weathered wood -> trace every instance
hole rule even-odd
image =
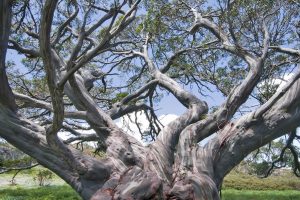
[[[209,114],[207,104],[196,95],[186,90],[175,80],[168,75],[176,56],[186,53],[187,49],[180,50],[172,56],[163,68],[154,62],[148,50],[151,38],[149,33],[145,38],[144,44],[140,51],[136,49],[119,53],[121,55],[131,55],[125,59],[141,58],[148,83],[125,97],[107,110],[101,108],[89,91],[95,77],[80,70],[90,61],[99,55],[118,46],[118,42],[113,44],[114,40],[134,20],[140,0],[134,2],[126,1],[110,10],[99,8],[105,14],[94,24],[86,28],[86,21],[82,23],[79,32],[71,30],[77,41],[66,61],[56,48],[64,28],[70,30],[67,26],[75,19],[79,12],[78,2],[72,1],[74,9],[67,20],[52,35],[53,21],[58,1],[46,0],[43,5],[40,24],[40,32],[28,34],[38,41],[38,49],[27,49],[12,41],[12,47],[20,52],[42,58],[51,98],[51,103],[21,94],[15,93],[16,98],[25,106],[45,109],[54,115],[49,116],[52,125],[42,127],[18,113],[12,92],[9,86],[5,70],[5,62],[11,19],[11,1],[5,0],[0,2],[1,27],[0,34],[0,136],[24,152],[36,159],[38,163],[48,168],[65,180],[84,199],[100,200],[105,199],[149,199],[216,200],[220,199],[219,193],[223,179],[227,173],[252,151],[256,149],[300,125],[300,82],[299,73],[280,91],[256,111],[234,120],[232,118],[240,107],[249,97],[260,80],[268,54],[269,49],[294,56],[299,56],[299,50],[270,46],[270,40],[264,17],[262,23],[260,52],[255,54],[239,45],[233,31],[229,34],[208,17],[203,17],[195,8],[189,8],[195,16],[195,22],[190,31],[194,34],[200,29],[208,31],[216,40],[203,46],[218,43],[214,48],[218,48],[236,56],[249,66],[248,73],[240,83],[233,88],[225,100],[215,112]],[[134,111],[153,108],[145,103],[136,103],[143,94],[150,96],[158,86],[168,91],[186,108],[186,112],[162,129],[155,142],[145,147],[117,126],[114,119]],[[84,120],[94,132],[87,136],[75,131],[75,137],[63,142],[58,138],[57,133],[62,129],[65,118],[72,118]],[[106,158],[101,159],[88,156],[66,144],[80,138],[84,140],[96,140],[102,144],[102,148],[106,153]],[[95,31],[110,19],[110,23],[98,40],[92,38]],[[197,142],[214,134],[216,135],[204,146],[199,146]],[[68,112],[64,97],[73,107]],[[84,49],[84,41],[90,41],[88,48]],[[121,13],[123,18],[116,22],[116,17]],[[122,11],[124,7],[128,8],[128,12]],[[88,20],[88,12],[83,17]]]
[[[0,55],[0,103],[7,106],[8,107],[12,110],[15,111],[17,110],[17,106],[11,89],[8,83],[8,81],[6,73],[6,65],[5,61],[8,44],[8,38],[9,40],[11,22],[12,12],[12,2],[14,1],[8,0],[4,0],[0,2]]]

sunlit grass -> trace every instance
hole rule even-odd
[[[64,185],[66,186],[50,186],[27,189],[26,189],[18,187],[8,188],[0,190],[0,199],[3,200],[79,200],[81,199],[71,187]]]
[[[222,191],[222,199],[225,200],[300,200],[300,191],[293,191],[289,190],[281,191],[276,191],[270,190],[266,191],[248,190],[237,190],[230,189]]]
[[[226,176],[223,183],[222,188],[225,189],[249,190],[296,190],[300,191],[300,179],[294,175],[290,173],[283,174],[279,176],[277,176],[273,175],[267,178],[258,178],[258,177],[254,175],[250,175],[242,173],[231,172],[231,173]]]

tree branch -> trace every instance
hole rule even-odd
[[[135,17],[137,7],[140,2],[140,0],[139,0],[135,2],[135,3],[130,9],[124,16],[119,24],[119,25],[114,28],[112,28],[115,23],[115,18],[118,13],[113,12],[113,9],[111,13],[107,13],[104,17],[88,30],[86,32],[82,32],[80,36],[79,34],[79,39],[75,49],[73,51],[67,64],[67,68],[68,70],[66,74],[62,77],[59,83],[59,86],[62,87],[71,76],[79,69],[84,66],[84,64],[99,54],[106,51],[111,47],[114,45],[109,45],[109,41],[113,38],[121,31],[125,28],[132,22]],[[79,61],[75,63],[75,59],[82,45],[82,42],[86,35],[88,35],[96,29],[108,19],[110,18],[113,17],[112,21],[101,40],[101,41],[97,46],[90,50],[84,55],[83,55]]]
[[[191,157],[192,149],[197,148],[196,144],[203,139],[213,134],[220,129],[224,127],[233,116],[239,107],[246,101],[261,77],[261,74],[267,54],[269,47],[270,39],[268,31],[265,22],[263,23],[264,41],[264,45],[261,57],[255,57],[251,55],[247,52],[243,51],[242,56],[249,65],[250,70],[245,79],[239,85],[232,89],[232,90],[224,102],[217,111],[204,117],[205,118],[189,126],[184,129],[180,136],[178,150],[179,164],[180,162],[181,167],[186,167],[191,165],[189,157]],[[222,42],[226,50],[228,50],[234,54],[240,56],[242,53],[236,51],[240,46],[230,44],[229,40],[225,34],[215,25],[207,19],[203,19],[199,13],[194,10],[197,20],[196,26],[203,26],[207,28],[215,34]]]
[[[200,13],[195,9],[192,8],[191,10],[193,13],[195,17],[195,21],[193,26],[190,30],[191,34],[192,34],[196,33],[199,28],[199,27],[203,27],[209,30],[210,31],[221,41],[223,49],[237,55],[247,62],[249,65],[253,65],[254,60],[253,55],[252,55],[245,50],[240,46],[235,46],[238,44],[232,44],[227,36],[227,34],[222,31],[221,27],[219,27],[211,21],[209,19],[202,17],[201,13]]]
[[[79,8],[77,2],[74,2],[73,4],[75,7],[75,11],[71,14],[69,18],[59,26],[57,31],[56,33],[56,37],[54,41],[53,41],[51,45],[54,46],[58,43],[61,37],[62,33],[67,26],[75,19],[79,12]]]
[[[39,165],[38,162],[37,164],[29,165],[31,166],[20,167],[6,168],[0,167],[1,171],[0,169],[0,174],[9,173],[7,172],[14,171],[19,171],[24,170],[31,169]]]
[[[276,167],[276,163],[281,162],[283,162],[283,158],[286,150],[287,149],[292,147],[292,143],[296,135],[296,130],[293,131],[292,130],[286,143],[286,144],[281,151],[280,155],[279,155],[278,159],[274,160],[271,165],[267,170],[265,174],[264,173],[264,178],[268,177],[271,173],[274,168]]]
[[[14,92],[15,98],[23,103],[21,106],[21,108],[27,107],[36,108],[40,108],[45,109],[51,112],[53,112],[53,109],[51,104],[47,102],[41,100],[35,99],[20,93]],[[65,110],[64,115],[66,118],[79,119],[86,119],[87,114],[86,113],[85,111],[76,111],[70,112],[66,111]]]
[[[51,1],[47,0],[45,3],[44,8],[42,13],[40,33],[40,39],[39,37],[41,55],[45,66],[48,86],[50,91],[53,107],[54,112],[53,121],[52,125],[48,132],[47,136],[56,135],[62,126],[64,113],[63,98],[62,89],[57,87],[57,82],[58,76],[57,78],[56,70],[53,65],[54,65],[52,49],[50,41],[51,28],[55,9],[58,2],[58,0]]]
[[[24,54],[28,57],[32,58],[36,58],[40,56],[40,54],[37,50],[33,49],[28,49],[23,47],[15,41],[13,40],[9,40],[10,43],[12,43],[12,46],[8,46],[9,49],[13,49],[19,52]]]
[[[48,144],[54,149],[58,152],[62,153],[68,164],[75,167],[75,169],[79,171],[79,173],[85,173],[87,170],[85,166],[80,162],[76,159],[71,151],[68,147],[64,145],[57,135],[58,131],[62,128],[64,117],[63,89],[63,87],[58,87],[58,78],[56,65],[58,63],[55,57],[55,53],[52,49],[50,41],[51,28],[54,14],[55,10],[58,0],[47,0],[43,8],[41,20],[40,35],[39,39],[40,47],[40,51],[44,64],[46,72],[47,81],[49,89],[51,95],[53,111],[53,120],[51,126],[47,129],[46,136]]]
[[[100,138],[99,138],[97,134],[80,134],[82,135],[78,135],[74,137],[71,137],[65,140],[64,142],[65,144],[69,144],[73,142],[78,140],[83,142],[92,141],[99,141]]]
[[[260,120],[256,121],[252,121],[253,112],[240,118],[224,127],[218,135],[215,140],[211,141],[206,147],[214,153],[214,162],[215,169],[219,177],[223,177],[238,163],[248,154],[252,151],[289,131],[292,131],[299,126],[300,114],[300,79],[297,79],[291,87],[267,110]]]
[[[158,136],[156,141],[151,144],[149,152],[150,155],[153,159],[156,164],[160,165],[160,177],[165,180],[170,181],[171,179],[170,175],[172,165],[174,158],[174,153],[176,144],[177,145],[180,133],[186,126],[199,120],[199,116],[203,114],[207,113],[208,108],[206,102],[201,101],[194,95],[186,91],[175,81],[169,77],[158,70],[152,61],[149,57],[148,52],[148,42],[149,38],[147,37],[144,44],[143,48],[143,52],[132,52],[135,54],[142,57],[145,61],[153,78],[158,81],[158,84],[172,93],[188,110],[183,115],[179,117],[163,129],[161,133]],[[154,166],[149,165],[150,169]]]
[[[8,45],[8,41],[10,32],[11,25],[12,9],[12,1],[8,0],[2,0],[0,3],[0,26],[2,30],[0,32],[0,83],[1,87],[0,92],[0,103],[8,107],[13,111],[17,111],[17,106],[11,89],[8,83],[8,79],[7,79],[5,62],[6,58],[6,54]]]
[[[298,57],[300,56],[300,50],[298,50],[290,48],[286,48],[278,46],[270,46],[269,48],[279,52],[287,54]]]
[[[61,153],[49,147],[45,137],[45,129],[17,115],[0,104],[0,136],[20,150],[34,158],[40,164],[50,169],[63,179],[74,188],[81,192],[81,196],[82,196],[89,200],[91,188],[95,193],[101,186],[92,189],[89,184],[90,184],[94,181],[97,183],[108,179],[110,175],[112,163],[108,160],[100,160],[84,155],[80,152],[72,148],[70,148],[74,157],[83,164],[86,169],[84,173],[78,170],[76,165],[69,165],[68,158],[64,157]],[[84,183],[80,182],[82,181],[87,181]]]

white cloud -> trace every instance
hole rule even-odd
[[[278,85],[277,91],[281,90],[286,83],[294,76],[294,73],[291,73],[287,74],[280,78],[268,79],[264,81],[259,84],[258,85],[259,88],[263,87],[266,84]]]
[[[139,129],[140,128],[141,132],[143,132],[147,130],[149,126],[149,122],[147,119],[146,115],[141,111],[142,112],[137,112],[137,114],[132,113],[128,115],[124,116],[120,119],[116,121],[116,124],[126,132],[130,135],[137,139],[139,141],[144,144],[144,140],[143,142],[142,139]],[[173,114],[169,114],[165,115],[162,115],[158,117],[158,118],[164,127],[165,126],[178,117],[177,115]],[[139,128],[137,127],[136,123],[140,124],[139,125]]]
[[[73,135],[70,133],[65,131],[61,131],[57,133],[59,134],[58,135],[61,139],[65,140],[70,138],[74,136],[75,135]],[[92,130],[80,130],[79,132],[83,134],[91,134],[95,132]]]
[[[294,76],[294,73],[291,73],[286,75],[282,78],[284,79],[275,79],[275,84],[278,84],[279,86],[277,89],[277,91],[281,90],[286,83]]]
[[[177,118],[178,116],[174,114],[168,114],[166,115],[161,115],[159,118],[159,119],[164,126],[165,126]]]

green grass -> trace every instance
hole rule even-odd
[[[237,190],[230,189],[222,191],[222,200],[300,200],[300,191],[292,191],[288,190],[282,191],[273,191],[271,190],[267,191],[263,191],[243,190]]]
[[[18,187],[15,187],[3,189],[0,190],[0,200],[79,200],[81,199],[71,187],[65,185],[63,186],[51,186],[26,189]]]
[[[283,174],[279,176],[277,176],[273,175],[267,178],[259,178],[254,175],[250,175],[242,173],[231,172],[231,173],[226,176],[224,180],[222,188],[225,189],[249,190],[296,190],[300,191],[300,179],[292,174],[290,173]]]

